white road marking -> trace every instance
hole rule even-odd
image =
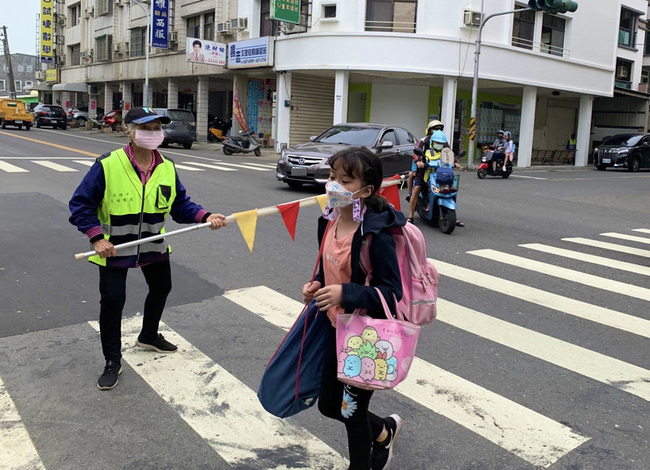
[[[547,180],[547,178],[537,177],[520,175],[518,174],[511,174],[511,176],[509,177],[522,178],[528,179],[543,180]]]
[[[573,238],[563,238],[562,241],[565,241],[584,245],[608,250],[630,254],[643,257],[650,258],[650,250],[644,250],[612,243],[595,240],[579,237]]]
[[[644,337],[650,338],[650,321],[624,313],[562,296],[543,290],[534,288],[494,276],[457,266],[437,260],[431,260],[442,275],[484,288],[493,290],[501,294],[510,296],[554,310]]]
[[[192,167],[180,164],[175,164],[175,168],[176,168],[189,171],[205,171],[204,169]]]
[[[623,240],[636,242],[646,244],[650,244],[650,238],[645,237],[641,237],[630,235],[611,232],[606,233],[602,233],[599,235]]]
[[[185,164],[190,164],[206,168],[215,169],[223,171],[238,171],[238,170],[231,168],[210,164],[201,163],[195,162],[182,162]]]
[[[615,279],[605,278],[558,266],[490,249],[468,251],[467,253],[512,266],[522,268],[569,281],[599,289],[636,298],[650,302],[650,289],[614,280]]]
[[[566,369],[576,373],[615,387],[644,399],[650,402],[650,371],[625,362],[519,326],[438,298],[438,319],[453,326]]]
[[[639,265],[599,256],[592,255],[584,253],[536,243],[524,244],[518,246],[530,249],[567,258],[586,262],[606,267],[625,271],[643,275],[650,276],[650,266]]]
[[[269,468],[288,468],[284,466],[271,465],[274,458],[281,460],[291,454],[298,453],[305,469],[346,469],[349,463],[331,448],[304,429],[271,415],[263,409],[258,400],[255,392],[209,358],[162,322],[159,327],[167,339],[178,346],[179,351],[173,354],[160,354],[133,346],[124,348],[123,357],[142,378],[204,439],[233,467],[244,466],[248,460],[264,463],[262,458],[269,459]],[[141,328],[142,316],[134,316],[122,322],[123,343],[134,345]],[[98,322],[93,321],[89,324],[98,331]],[[123,374],[120,380],[126,380]]]
[[[650,234],[650,229],[647,229],[643,228],[641,229],[632,229],[632,231],[643,233]]]
[[[63,165],[58,164],[54,162],[48,161],[42,161],[32,160],[32,163],[34,163],[47,168],[60,172],[77,172],[78,170],[73,168],[67,167]]]
[[[422,360],[416,358],[411,368],[408,379],[394,389],[425,407],[450,419],[518,456],[532,464],[546,467],[551,465],[572,450],[588,440],[571,429],[538,413]],[[304,305],[264,286],[227,291],[223,296],[285,330],[291,326],[302,309]]]
[[[10,173],[20,173],[29,172],[29,170],[24,169],[20,167],[13,165],[4,161],[0,161],[0,170]]]
[[[270,169],[266,168],[259,168],[251,166],[247,166],[246,164],[236,164],[230,163],[220,162],[217,164],[221,165],[225,165],[230,167],[234,167],[238,168],[247,169],[258,171],[271,171]],[[193,165],[205,166],[205,164],[203,164],[196,162],[183,162],[185,163]]]
[[[83,165],[91,167],[95,162],[95,160],[73,160],[73,162]]]
[[[23,423],[16,407],[7,390],[1,378],[0,379],[0,454],[2,457],[2,462],[0,466],[7,469],[45,469],[45,468]]]

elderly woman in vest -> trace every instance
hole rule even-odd
[[[174,353],[178,348],[169,342],[157,331],[167,297],[172,287],[169,256],[171,250],[164,239],[116,251],[115,245],[163,233],[165,220],[169,214],[178,223],[211,223],[211,229],[218,229],[226,224],[223,214],[212,214],[190,200],[177,174],[173,163],[161,155],[157,149],[164,139],[162,125],[171,122],[168,117],[159,115],[150,108],[137,107],[130,110],[124,118],[129,142],[126,146],[98,158],[74,193],[69,204],[71,215],[69,221],[88,237],[96,254],[88,259],[99,267],[100,311],[99,323],[102,349],[107,364],[97,383],[99,390],[109,390],[116,387],[121,370],[121,317],[126,298],[126,279],[129,268],[141,268],[149,289],[145,302],[142,328],[136,342],[137,346],[162,353]]]

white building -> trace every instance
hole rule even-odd
[[[145,101],[145,29],[149,6],[126,0],[66,0],[64,62],[59,83],[52,87],[53,98],[64,104],[89,104],[106,108],[143,105],[186,108],[196,112],[199,137],[206,135],[209,115],[228,119],[232,113],[232,95],[235,84],[250,127],[275,143],[277,149],[303,141],[334,123],[359,121],[382,122],[403,126],[420,136],[432,114],[440,117],[457,150],[467,148],[477,27],[474,13],[481,10],[481,0],[277,0],[275,4],[300,5],[302,16],[300,25],[269,20],[270,0],[166,0],[170,8],[169,31],[170,49],[152,48],[148,67],[149,95]],[[510,129],[518,145],[518,166],[529,166],[536,151],[561,149],[573,132],[577,133],[576,165],[586,165],[592,139],[593,121],[608,129],[647,129],[647,73],[643,72],[645,35],[637,32],[645,24],[648,0],[582,0],[576,13],[552,15],[529,11],[493,17],[484,25],[480,58],[478,140],[492,142],[497,129]],[[226,44],[229,52],[247,46],[243,41],[267,37],[268,56],[261,66],[230,63],[227,67],[187,61],[186,37]],[[609,119],[607,108],[616,110],[615,89],[634,103],[633,119]],[[485,15],[526,8],[529,1],[485,0]]]

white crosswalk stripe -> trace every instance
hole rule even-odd
[[[73,162],[86,166],[91,167],[95,162],[95,160],[73,160]]]
[[[76,172],[80,170],[72,168],[53,162],[45,160],[32,160],[31,162],[53,170],[59,172]]]
[[[183,162],[186,164],[190,164],[205,168],[212,169],[214,169],[222,171],[237,171],[236,169],[230,168],[227,167],[214,164],[210,164],[195,162]]]
[[[650,258],[650,250],[646,250],[630,247],[608,242],[604,242],[597,240],[580,237],[574,237],[572,238],[563,238],[562,241],[565,241],[602,249],[614,251],[643,257]]]
[[[614,238],[622,240],[629,241],[646,244],[650,244],[650,238],[618,233],[613,232],[603,233],[599,235]]]
[[[0,467],[10,469],[32,469],[36,470],[45,469],[13,401],[7,391],[4,383],[0,377],[0,452],[1,460]]]
[[[215,163],[220,166],[236,167],[234,168],[248,169],[256,171],[260,171],[264,172],[268,171],[272,171],[270,168],[259,165],[244,163],[239,164],[229,163],[220,161]],[[184,163],[192,165],[199,165],[199,163],[189,161]]]
[[[0,170],[1,170],[8,173],[24,173],[29,171],[27,170],[22,168],[4,161],[0,161]]]

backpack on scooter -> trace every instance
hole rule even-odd
[[[454,172],[450,167],[446,166],[442,166],[437,168],[436,173],[436,184],[439,186],[445,186],[443,185],[451,186],[454,181]]]
[[[415,225],[408,223],[404,226],[391,228],[389,230],[395,240],[395,247],[402,283],[402,298],[397,304],[397,309],[412,323],[419,325],[425,325],[431,323],[436,317],[437,290],[439,274],[433,263],[428,260],[426,252],[425,240],[421,232]],[[366,274],[366,284],[369,285],[369,281],[372,276],[372,269],[369,252],[371,239],[362,244],[360,255],[360,266]]]

